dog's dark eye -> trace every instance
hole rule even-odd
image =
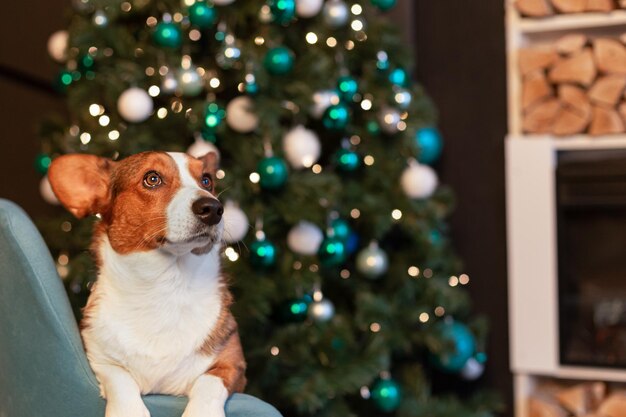
[[[203,174],[203,175],[200,182],[203,187],[208,190],[211,191],[213,187],[213,182],[211,176],[208,174]]]
[[[153,188],[158,186],[162,184],[162,180],[160,176],[157,172],[153,171],[152,171],[145,174],[143,181],[144,186],[148,188]]]

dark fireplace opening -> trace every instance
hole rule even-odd
[[[626,368],[626,150],[604,151],[568,151],[558,153],[556,174],[557,200],[559,337],[560,364],[567,365],[620,368]]]

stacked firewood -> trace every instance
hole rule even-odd
[[[551,386],[543,387],[529,399],[529,417],[566,417],[570,416],[583,417],[626,417],[626,391],[614,391],[608,394],[606,384],[599,382],[594,383],[585,383],[566,388]]]
[[[586,12],[609,12],[617,8],[626,8],[626,0],[516,0],[515,5],[518,10],[523,16],[536,17],[544,17],[556,14],[583,13]]]
[[[592,40],[581,34],[567,34],[549,46],[536,46],[520,49],[518,57],[519,68],[522,79],[521,97],[522,113],[522,128],[525,133],[538,134],[551,134],[562,136],[586,133],[593,135],[601,135],[621,133],[625,131],[626,111],[626,99],[624,92],[626,85],[626,34],[621,39],[597,38]]]

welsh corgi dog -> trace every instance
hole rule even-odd
[[[48,172],[52,189],[65,208],[78,218],[97,214],[91,247],[97,268],[97,280],[89,297],[81,324],[81,334],[90,364],[100,384],[101,395],[106,399],[105,417],[149,417],[149,412],[141,399],[142,394],[164,394],[189,397],[183,417],[225,417],[224,405],[230,394],[244,390],[246,366],[236,323],[230,311],[232,297],[220,268],[223,208],[215,193],[215,175],[219,159],[214,152],[198,158],[175,152],[143,152],[118,161],[87,154],[68,154],[54,159]]]

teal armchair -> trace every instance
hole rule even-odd
[[[105,402],[99,395],[98,384],[88,364],[69,302],[49,252],[40,235],[26,214],[17,206],[9,201],[0,199],[0,417],[104,417]],[[253,397],[243,394],[234,394],[226,404],[227,417],[281,417],[275,408]],[[155,395],[147,395],[144,400],[153,417],[181,417],[187,398]]]

